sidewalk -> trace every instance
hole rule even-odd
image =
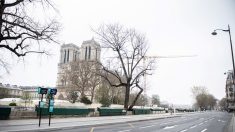
[[[96,125],[109,124],[122,123],[135,121],[139,121],[155,119],[168,118],[181,116],[182,115],[186,113],[178,113],[172,114],[168,113],[166,114],[160,114],[142,115],[138,115],[120,116],[116,116],[96,117],[89,117],[69,118],[52,118],[51,120],[51,124],[50,128],[48,125],[49,119],[45,118],[41,120],[41,127],[38,126],[39,120],[37,119],[33,119],[13,120],[0,120],[0,131],[3,132],[13,132],[22,131],[26,132],[34,131],[32,132],[39,131],[44,131],[55,130],[78,127],[83,126],[89,126]]]
[[[232,113],[232,117],[226,129],[225,128],[225,132],[235,132],[235,118],[234,120],[235,116],[235,113]]]

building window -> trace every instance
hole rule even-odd
[[[233,95],[233,93],[230,93],[229,96],[232,97]]]
[[[229,88],[229,91],[232,92],[233,90],[233,88]]]
[[[64,50],[64,64],[66,61],[66,50]]]
[[[97,59],[97,47],[96,49],[96,61]]]
[[[85,53],[85,60],[87,60],[87,48],[86,46]]]
[[[67,58],[67,62],[69,62],[69,51],[68,49]]]
[[[89,45],[89,53],[88,60],[92,59],[91,58],[91,47]]]

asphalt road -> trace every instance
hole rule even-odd
[[[200,113],[185,115],[179,117],[160,119],[144,121],[133,122],[125,123],[121,123],[113,125],[106,125],[88,126],[72,128],[68,128],[59,130],[56,130],[56,132],[224,132],[230,121],[233,115],[225,112],[202,112]]]

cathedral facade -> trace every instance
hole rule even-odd
[[[69,44],[64,44],[61,46],[60,53],[60,61],[58,64],[58,69],[56,86],[58,90],[57,99],[60,96],[66,97],[66,91],[68,91],[69,81],[65,79],[66,73],[65,70],[70,67],[71,63],[74,62],[79,61],[83,62],[90,61],[96,61],[100,62],[100,58],[101,50],[100,44],[94,40],[94,38],[90,39],[92,40],[83,41],[83,42],[80,47],[76,45],[71,43]]]

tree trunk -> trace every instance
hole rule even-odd
[[[139,92],[132,103],[129,107],[128,110],[132,110],[134,105],[135,105],[136,102],[143,91],[143,89],[141,87]]]
[[[125,98],[124,105],[124,109],[126,109],[127,111],[128,107],[129,100],[130,90],[130,86],[128,84],[126,87]]]
[[[91,102],[93,102],[94,94],[94,90],[92,90],[91,97]]]

